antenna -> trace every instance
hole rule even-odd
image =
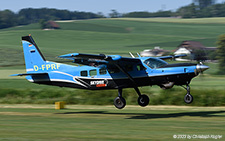
[[[138,54],[140,53],[137,53],[138,57],[140,58],[142,57]]]
[[[132,58],[136,58],[135,57],[130,51],[129,54],[130,54]]]

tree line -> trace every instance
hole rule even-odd
[[[100,13],[101,14],[97,14],[90,12],[82,12],[74,11],[62,10],[45,8],[35,9],[31,8],[21,9],[18,13],[15,13],[9,10],[6,10],[0,11],[0,29],[5,28],[22,25],[28,25],[26,24],[36,23],[40,21],[41,20],[49,21],[50,20],[75,20],[86,19],[101,18],[104,16]]]
[[[166,11],[150,12],[143,11],[141,12],[132,12],[124,14],[120,17],[127,17],[138,18],[142,18],[161,17],[172,17],[191,18],[198,18],[217,17],[225,17],[225,3],[219,4],[214,4],[216,3],[212,0],[198,0],[199,1],[197,2],[192,3],[189,5],[182,7],[175,11],[169,11],[171,10]],[[198,1],[196,0],[194,0],[194,1]],[[201,2],[202,1],[204,2]]]
[[[102,13],[82,12],[76,11],[62,10],[46,8],[32,9],[34,8],[26,8],[21,10],[17,13],[15,13],[9,10],[6,10],[0,11],[0,29],[5,28],[21,25],[26,25],[28,24],[40,22],[40,20],[48,21],[51,20],[77,20],[84,19],[103,18],[107,18]],[[192,1],[194,2],[189,5],[182,7],[175,11],[169,11],[171,10],[166,11],[150,12],[143,11],[139,12],[121,13],[120,13],[115,10],[111,10],[111,14],[110,12],[107,17],[113,18],[122,17],[142,18],[161,17],[171,17],[192,18],[215,17],[225,17],[225,3],[221,4],[215,4],[215,0],[194,0]]]

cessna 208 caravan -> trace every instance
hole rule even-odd
[[[22,37],[22,41],[25,63],[27,73],[11,75],[14,76],[26,76],[27,80],[34,83],[58,86],[63,87],[79,88],[84,89],[95,90],[114,89],[118,89],[118,97],[115,98],[114,102],[115,108],[121,109],[125,107],[126,101],[122,95],[122,90],[125,88],[134,88],[138,95],[138,104],[143,107],[149,105],[149,98],[146,94],[141,94],[138,87],[157,85],[164,89],[172,88],[175,85],[181,86],[186,89],[187,93],[184,97],[184,101],[188,104],[193,102],[193,97],[190,93],[190,87],[189,85],[192,79],[202,72],[209,68],[208,66],[201,64],[185,63],[169,64],[163,60],[185,56],[183,55],[156,57],[141,57],[135,58],[131,53],[131,57],[122,57],[119,55],[110,55],[98,54],[100,55],[78,53],[74,53],[58,56],[60,58],[70,59],[77,64],[82,64],[78,66],[46,61],[43,55],[31,35]]]

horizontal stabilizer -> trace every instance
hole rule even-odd
[[[180,55],[176,55],[166,56],[158,57],[158,58],[163,60],[172,59],[182,57],[188,56],[186,54],[182,54]]]
[[[47,75],[49,73],[24,73],[20,74],[14,74],[9,76],[22,76],[35,75]]]

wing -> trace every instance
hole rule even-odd
[[[145,70],[145,68],[142,63],[142,61],[138,58],[121,57],[120,55],[111,55],[107,56],[103,54],[97,55],[90,54],[72,53],[73,54],[68,54],[59,56],[59,58],[63,58],[70,59],[74,60],[75,63],[80,62],[78,63],[86,65],[89,63],[101,63],[106,65],[109,71],[109,73],[114,73],[119,70],[125,74],[131,82],[133,85],[136,91],[140,93],[137,87],[137,85],[135,81],[131,75],[129,73],[133,68],[134,65],[136,65],[138,70]]]
[[[58,57],[58,58],[62,58],[66,59],[73,60],[73,64],[74,63],[85,65],[92,66],[97,66],[103,64],[107,64],[107,61],[105,61],[106,57],[104,54],[97,55],[91,54],[74,53],[73,53],[69,54],[67,54],[59,56]]]
[[[102,54],[97,55],[93,54],[89,54],[77,53],[70,53],[72,54],[68,54],[59,56],[57,57],[62,58],[73,60],[74,64],[75,63],[86,65],[89,65],[94,63],[96,65],[106,64],[108,65],[113,63],[114,62],[124,62],[124,61],[128,63],[139,63],[141,62],[140,59],[136,58],[122,57],[119,55],[107,55],[109,56]]]
[[[59,58],[74,59],[90,59],[88,58],[95,59],[105,59],[106,57],[106,55],[102,54],[97,55],[93,54],[89,54],[77,53],[70,53],[72,54],[67,54],[59,56],[58,55]]]
[[[158,57],[158,58],[163,60],[172,59],[182,57],[188,56],[186,54],[182,54],[180,55],[176,55],[166,56]]]

